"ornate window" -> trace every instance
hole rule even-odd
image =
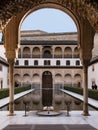
[[[68,59],[66,62],[66,65],[70,65],[70,61]]]
[[[34,60],[34,65],[38,65],[38,60]]]
[[[56,65],[60,65],[60,60],[57,60],[56,63]]]
[[[80,65],[80,61],[78,60],[76,60],[76,66]]]
[[[44,65],[50,65],[50,60],[44,60]]]
[[[24,63],[24,65],[28,66],[28,60],[25,60]]]

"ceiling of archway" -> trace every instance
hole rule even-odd
[[[13,16],[17,15],[18,13],[22,13],[23,11],[27,11],[32,8],[41,4],[53,3],[57,4],[62,5],[66,8],[72,11],[78,15],[79,16],[85,18],[87,18],[90,23],[94,29],[98,32],[98,5],[97,0],[4,0],[0,0],[0,30],[2,30],[4,28],[11,18]]]

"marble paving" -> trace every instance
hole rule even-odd
[[[81,127],[81,129],[78,128],[78,130],[86,130],[86,128],[86,125],[88,125],[92,126],[93,128],[90,129],[87,129],[88,130],[94,130],[92,129],[95,128],[97,130],[98,130],[98,111],[89,111],[90,116],[84,116],[82,115],[82,111],[70,111],[70,116],[68,116],[66,115],[66,111],[62,111],[62,113],[60,115],[56,116],[41,116],[37,115],[37,111],[31,111],[27,112],[27,116],[24,116],[25,112],[23,111],[15,111],[15,115],[13,116],[8,116],[9,112],[7,111],[0,111],[0,130],[2,130],[8,126],[11,125],[33,125],[34,127],[35,123],[37,125],[46,125],[44,124],[51,125],[64,125],[62,126],[71,125],[83,125],[85,128]],[[71,128],[69,129],[64,129],[67,130],[71,130]],[[76,128],[72,130],[77,130]],[[10,130],[12,129],[8,129],[6,130]],[[65,126],[64,128],[66,128]],[[63,128],[61,129],[63,130]],[[23,130],[25,130],[24,128]]]

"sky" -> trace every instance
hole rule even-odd
[[[40,30],[48,32],[52,33],[50,32],[76,32],[77,30],[76,26],[74,22],[71,17],[64,12],[57,9],[47,8],[43,9],[40,9],[36,11],[35,11],[28,16],[27,16],[22,25],[21,30]]]
[[[21,30],[40,30],[50,33],[66,32],[77,32],[77,29],[75,24],[71,17],[64,12],[60,10],[56,9],[48,8],[43,8],[45,9],[40,9],[36,11],[33,12],[26,17],[23,22],[21,28]],[[2,34],[0,32],[0,41],[1,39]]]

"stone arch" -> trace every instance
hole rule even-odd
[[[81,87],[81,83],[82,79],[81,74],[78,73],[74,75],[74,85],[77,87]]]
[[[32,79],[32,87],[36,89],[40,89],[41,80],[40,79],[40,75],[38,73],[34,73]]]
[[[15,87],[19,86],[19,84],[20,84],[22,79],[20,74],[19,73],[15,73],[17,74],[14,74],[14,81]]]
[[[60,47],[56,47],[54,51],[54,57],[59,58],[63,57],[62,56],[62,48]]]
[[[15,47],[18,47],[19,40],[19,36],[20,32],[19,32],[21,25],[24,20],[30,13],[35,11],[39,9],[46,8],[51,8],[58,9],[66,13],[72,18],[75,23],[77,27],[78,37],[78,44],[80,48],[80,50],[81,56],[80,54],[81,59],[83,58],[89,61],[91,59],[92,55],[93,41],[94,39],[95,31],[91,24],[91,23],[85,16],[84,18],[85,12],[80,10],[84,7],[81,7],[81,5],[85,4],[81,2],[82,1],[74,3],[74,1],[70,2],[71,1],[66,1],[60,0],[62,1],[56,0],[51,1],[47,0],[47,1],[42,0],[37,2],[33,1],[31,6],[30,2],[28,6],[28,9],[25,8],[25,5],[22,6],[24,7],[21,7],[25,10],[21,12],[23,13],[16,13],[18,14],[14,16],[16,17],[12,17],[12,18],[8,23],[6,27],[6,31],[5,29],[4,32],[5,35],[9,34],[9,28],[11,33],[12,32],[13,32],[13,36],[12,35],[8,38],[9,37],[4,37],[4,38],[6,45],[10,44],[10,39],[13,39],[10,37],[15,37],[16,38],[14,44],[15,42],[15,45],[14,50],[12,46],[13,54],[14,59],[15,57],[15,51],[17,51]],[[8,59],[10,55],[9,53],[8,55],[9,51],[7,51],[6,55]],[[76,11],[76,6],[74,6],[76,3],[78,11]],[[17,28],[13,29],[14,25]],[[88,47],[88,52],[87,50]],[[13,24],[13,28],[12,26]],[[87,40],[84,40],[85,39]]]
[[[64,52],[64,57],[67,58],[72,58],[72,48],[70,47],[65,47]]]
[[[62,83],[62,75],[60,73],[56,73],[58,74],[55,74],[55,83]]]
[[[30,58],[31,54],[30,52],[30,48],[28,47],[24,47],[23,50],[23,58]]]
[[[37,4],[34,6],[30,8],[32,9],[30,9],[26,12],[22,14],[20,21],[20,27],[22,23],[27,16],[31,13],[37,10],[44,8],[51,8],[58,9],[66,13],[72,18],[76,25],[79,30],[79,25],[80,27],[79,22],[79,18],[78,20],[79,15],[78,14],[77,15],[75,11],[70,9],[66,7],[66,3],[65,2],[65,6],[63,2],[59,2],[58,0],[57,4],[55,1],[57,0],[51,2],[51,3],[48,1],[43,2],[45,1],[43,1],[40,5],[39,2],[37,6]]]
[[[61,74],[60,73],[56,73],[58,74],[55,74],[54,81],[54,87],[55,89],[59,89],[63,87],[62,84],[63,86],[63,78]]]
[[[36,74],[33,74],[33,80],[32,78],[33,83],[40,83],[40,75],[38,73],[34,73]]]
[[[52,58],[52,50],[51,46],[44,46],[42,50],[43,59],[44,58]]]
[[[37,10],[45,8],[52,8],[60,10],[68,14],[72,19],[76,25],[78,34],[79,34],[78,41],[79,45],[80,43],[80,36],[81,38],[80,34],[81,26],[80,16],[77,14],[79,13],[77,13],[73,10],[70,9],[66,7],[66,3],[65,1],[65,7],[63,2],[58,3],[60,2],[58,0],[57,4],[55,1],[52,1],[51,3],[47,1],[44,2],[44,0],[40,5],[38,2],[38,5],[36,5],[28,10],[28,11],[23,13],[20,15],[20,19],[18,21],[18,25],[20,30],[22,22],[24,21],[27,16]]]
[[[76,48],[75,46],[74,51],[73,57],[75,58],[79,58],[79,50],[77,46]]]
[[[27,73],[26,72],[23,76],[23,82],[25,85],[29,85],[31,80],[31,78],[29,74]]]
[[[34,57],[39,58],[40,56],[40,48],[38,47],[34,47],[32,51],[32,57]]]
[[[64,85],[67,86],[72,86],[72,75],[68,73],[66,75],[65,73],[64,80]]]
[[[97,27],[97,18],[93,20],[93,16],[98,16],[96,14],[96,10],[94,14],[94,10],[93,12],[94,15],[92,15],[90,12],[91,16],[90,18],[88,9],[89,8],[85,1],[79,1],[59,0],[42,0],[34,1],[28,1],[29,3],[22,4],[20,9],[20,5],[18,9],[18,11],[14,12],[14,15],[11,15],[7,24],[3,31],[4,35],[4,40],[6,51],[6,56],[9,63],[10,68],[12,69],[12,60],[14,64],[14,59],[15,61],[19,40],[19,31],[21,24],[26,16],[30,13],[36,10],[43,8],[54,8],[59,9],[65,12],[72,17],[76,24],[79,36],[78,37],[78,42],[80,49],[80,56],[82,60],[84,67],[88,67],[87,66],[92,56],[92,53],[91,53],[93,46],[93,39],[95,34],[95,30],[98,30],[98,27],[97,29],[94,27]],[[10,81],[11,85],[11,88],[10,97],[13,97],[13,84]],[[13,113],[13,107],[10,107],[11,116]],[[84,111],[84,115],[88,115],[88,111],[86,111],[87,109]],[[87,96],[87,91],[85,88],[86,94],[85,92],[85,96]],[[13,98],[12,98],[10,102],[12,102],[11,104],[13,104]],[[88,104],[86,100],[86,102],[84,105],[86,109],[86,104]],[[87,10],[85,9],[84,4],[86,4]],[[87,82],[86,81],[84,88],[87,86]],[[89,9],[92,13],[92,7],[91,10]],[[96,23],[92,21],[95,21],[96,19]],[[10,79],[12,79],[10,75]],[[8,16],[7,14],[6,18]],[[81,6],[82,4],[82,8]],[[92,22],[90,22],[91,20]],[[7,11],[8,13],[8,10]],[[10,12],[9,13],[10,15]],[[20,13],[21,12],[23,13]],[[9,35],[10,34],[12,35]]]

